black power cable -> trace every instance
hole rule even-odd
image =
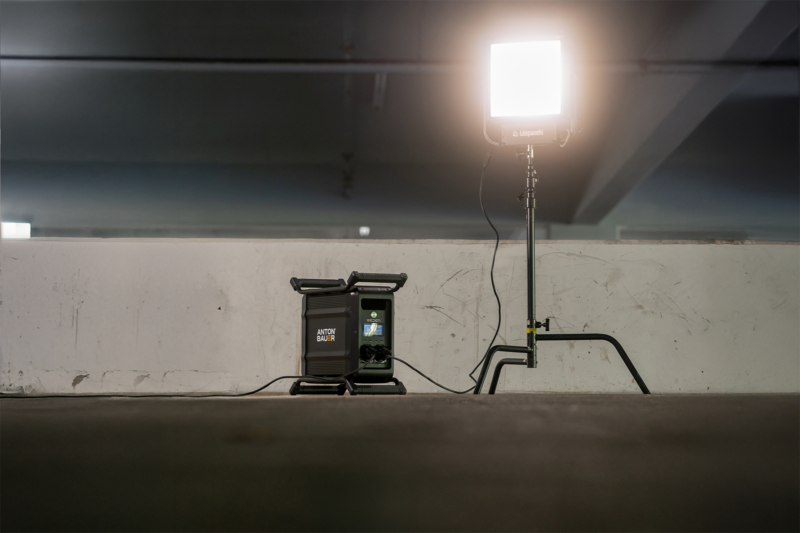
[[[494,277],[494,270],[500,237],[498,231],[490,219],[485,209],[482,196],[483,184],[487,168],[491,160],[493,153],[493,148],[485,155],[479,185],[479,202],[484,216],[494,232],[496,236],[490,271],[490,276],[493,292],[497,302],[498,308],[498,321],[496,330],[492,339],[484,355],[469,375],[470,379],[476,384],[464,391],[456,391],[442,385],[432,379],[405,361],[396,357],[390,357],[404,364],[435,385],[449,392],[456,394],[465,394],[473,391],[478,381],[473,377],[474,372],[479,368],[487,356],[497,337],[501,324],[502,317],[501,310],[502,310],[500,298],[497,292]]]
[[[498,318],[497,327],[493,337],[484,355],[469,375],[473,382],[477,385],[477,380],[473,377],[474,372],[478,369],[486,358],[498,335],[502,319],[501,302],[495,286],[494,274],[494,270],[500,237],[498,231],[490,219],[485,209],[482,197],[483,183],[486,171],[492,157],[493,151],[492,147],[485,157],[479,185],[479,200],[482,211],[487,221],[496,235],[496,239],[490,271],[490,278],[493,292],[497,302],[498,308]]]
[[[464,391],[456,391],[442,385],[432,379],[405,361],[396,357],[390,357],[404,364],[435,385],[449,392],[456,394],[465,394],[473,391],[478,381],[473,377],[474,372],[479,368],[487,356],[498,335],[501,324],[502,317],[501,310],[501,302],[497,292],[494,277],[494,269],[500,238],[498,231],[490,219],[485,209],[482,196],[483,184],[487,168],[491,160],[493,153],[492,147],[484,159],[479,185],[479,202],[484,216],[494,232],[496,236],[490,271],[490,276],[493,292],[497,302],[498,308],[498,321],[496,330],[492,339],[484,355],[468,376],[476,384]]]
[[[475,389],[475,385],[464,391],[456,391],[442,385],[432,379],[419,370],[414,367],[409,363],[405,361],[394,356],[391,356],[388,358],[396,360],[404,364],[433,384],[449,392],[456,394],[465,394],[470,392]]]

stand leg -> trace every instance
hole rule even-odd
[[[615,348],[634,379],[641,390],[643,394],[650,394],[649,390],[620,343],[614,337],[604,334],[583,333],[579,334],[547,334],[539,335],[539,340],[548,341],[592,340],[601,340],[611,343]]]
[[[484,382],[493,357],[496,352],[522,353],[529,354],[529,348],[525,346],[497,345],[491,348],[487,354],[484,361],[474,389],[473,394],[480,394],[481,389]]]
[[[614,337],[604,334],[583,333],[579,334],[538,334],[538,341],[560,341],[583,340],[601,340],[611,343],[615,348],[643,394],[650,394],[650,391],[636,369],[622,346]],[[500,345],[492,348],[488,353],[475,388],[474,393],[479,395],[494,353],[498,351],[509,352],[524,352],[528,349],[523,347],[507,346]],[[525,364],[525,359],[502,359],[496,366],[489,393],[494,395],[501,370],[503,365],[510,364],[518,365]]]
[[[506,358],[499,361],[496,366],[490,386],[488,394],[493,395],[495,393],[499,379],[503,366],[508,365],[527,365],[527,359]]]

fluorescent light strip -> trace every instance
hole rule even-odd
[[[0,233],[3,239],[29,239],[31,235],[31,227],[30,223],[14,222],[2,222],[0,229]]]

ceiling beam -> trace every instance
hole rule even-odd
[[[661,76],[631,76],[623,110],[607,135],[608,139],[583,196],[573,216],[573,223],[595,224],[602,220],[630,191],[662,163],[730,93],[752,70],[729,68],[671,75],[668,71]],[[664,64],[676,58],[688,62],[761,64],[797,26],[798,9],[797,2],[768,2],[710,2],[702,4],[674,29],[651,46],[643,64],[654,62]]]
[[[162,58],[27,56],[26,56],[1,55],[0,62],[1,67],[41,67],[150,71],[286,73],[333,74],[396,74],[468,72],[477,70],[481,66],[471,63],[442,62],[326,60],[265,60]],[[669,61],[605,62],[585,65],[583,69],[587,71],[615,74],[664,75],[693,75],[709,73],[730,72],[748,73],[755,69],[772,71],[779,70],[797,71],[798,61],[776,61],[770,62],[746,60],[718,61]]]

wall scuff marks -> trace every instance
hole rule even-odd
[[[0,392],[52,394],[227,392],[251,390],[279,375],[293,375],[299,371],[301,298],[289,288],[289,277],[346,278],[350,272],[407,272],[410,280],[396,295],[397,354],[452,389],[470,387],[468,373],[483,355],[497,325],[496,305],[488,278],[493,241],[306,241],[43,239],[2,243],[0,279]],[[537,316],[551,319],[553,333],[608,333],[620,340],[652,392],[799,392],[800,246],[793,244],[630,243],[546,241],[537,245]],[[541,344],[539,369],[505,371],[500,391],[637,392],[623,364],[602,342]],[[498,343],[523,344],[525,337],[525,247],[521,242],[503,242],[498,253],[495,277],[504,310]],[[412,392],[435,392],[432,385],[401,365],[396,372]],[[288,382],[279,384],[270,391],[288,391]]]

